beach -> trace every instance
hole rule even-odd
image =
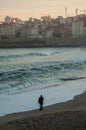
[[[12,49],[0,49],[0,130],[85,130],[86,128],[86,72],[86,48],[80,47],[75,48],[30,48],[24,49],[26,48],[20,49],[22,48]],[[43,111],[39,111],[38,97],[42,94],[44,98],[44,107]]]
[[[86,92],[82,93],[84,94],[76,95],[72,100],[61,103],[60,103],[53,105],[45,107],[44,107],[43,111],[39,111],[39,109],[34,110],[30,111],[23,112],[11,114],[0,117],[0,130],[85,130],[86,128]]]

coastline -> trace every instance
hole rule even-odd
[[[22,122],[23,122],[23,124],[24,126],[25,124],[24,120],[28,120],[28,122],[26,122],[27,123],[31,120],[29,120],[30,118],[33,123],[34,123],[34,118],[37,121],[41,120],[39,119],[42,118],[44,119],[42,120],[48,123],[49,123],[47,120],[51,119],[52,116],[52,120],[54,118],[58,118],[60,113],[60,116],[64,116],[63,117],[62,119],[64,120],[65,116],[69,116],[68,115],[70,116],[66,118],[71,118],[72,114],[75,121],[76,118],[77,120],[80,113],[81,116],[79,117],[81,120],[82,122],[82,117],[85,121],[85,126],[86,124],[86,116],[85,116],[86,114],[85,115],[86,111],[86,92],[83,92],[85,93],[75,96],[73,100],[68,101],[61,103],[60,103],[53,105],[45,107],[44,106],[44,110],[43,111],[35,110],[24,112],[16,113],[7,115],[0,117],[0,129],[3,130],[8,130],[8,128],[14,127],[12,126],[20,123],[19,122],[21,123]],[[21,125],[19,125],[19,128],[21,128]],[[17,127],[15,126],[16,127],[15,130],[17,130]],[[33,130],[36,128],[34,126]],[[27,128],[24,129],[27,130]],[[84,128],[81,129],[84,130]],[[14,130],[13,128],[11,129]],[[83,117],[84,115],[85,117]],[[71,128],[70,130],[72,130]]]
[[[42,39],[38,38],[20,38],[6,39],[0,39],[0,48],[30,48],[45,47],[73,47],[82,46],[86,46],[86,37],[63,37],[59,38],[40,38]]]

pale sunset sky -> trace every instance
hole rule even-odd
[[[67,7],[67,12],[68,16],[72,16],[75,15],[75,11],[76,7],[78,10],[79,8],[78,13],[80,13],[80,10],[84,10],[85,9],[86,11],[86,0],[0,0],[0,20],[4,20],[4,17],[8,15],[8,16],[20,18],[24,20],[30,19],[28,18],[31,17],[40,18],[41,16],[50,15],[54,18],[54,17],[58,17],[58,15],[61,15],[65,17],[65,7]]]

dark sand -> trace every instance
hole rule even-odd
[[[8,115],[1,117],[0,118],[0,130],[86,130],[86,92],[84,93],[74,97],[74,99],[66,102],[53,105],[52,106],[44,107],[44,110],[42,111],[37,110],[26,112],[22,112]]]

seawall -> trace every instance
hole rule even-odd
[[[76,46],[74,47],[79,46],[86,46],[86,37],[65,37],[61,38],[44,39],[46,38],[39,39],[37,38],[33,39],[21,38],[16,38],[14,39],[15,38],[11,39],[0,39],[0,48],[22,48],[37,47],[72,47]]]

